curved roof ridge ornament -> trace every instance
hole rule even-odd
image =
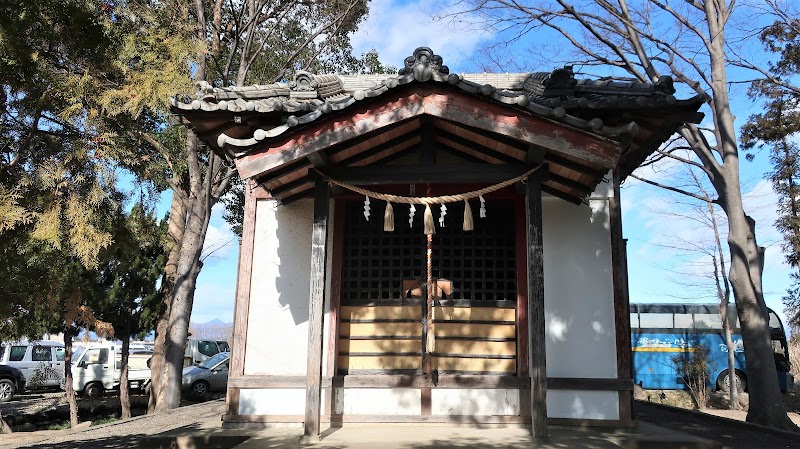
[[[434,77],[434,75],[447,76],[449,73],[449,68],[443,64],[443,58],[435,53],[428,47],[418,47],[414,51],[412,56],[405,58],[404,63],[405,67],[398,71],[398,75],[413,75],[414,79],[420,82],[424,82],[428,81]]]
[[[317,98],[317,88],[320,86],[314,74],[306,71],[298,70],[294,75],[293,80],[289,82],[290,93],[289,95],[290,99],[312,99]]]

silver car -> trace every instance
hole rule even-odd
[[[221,352],[197,366],[184,368],[182,379],[182,391],[186,392],[190,392],[198,396],[203,396],[212,391],[226,391],[229,368],[230,352]]]

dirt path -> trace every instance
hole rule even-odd
[[[3,435],[0,441],[0,448],[5,449],[27,448],[32,449],[131,449],[138,448],[139,440],[143,437],[183,427],[190,427],[197,422],[220,416],[224,413],[225,404],[224,400],[216,400],[203,403],[181,407],[174,410],[157,415],[135,417],[126,421],[119,421],[90,428],[83,431],[74,432],[66,431],[42,433],[17,433],[9,435]]]

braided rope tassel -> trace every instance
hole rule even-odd
[[[430,205],[426,204],[424,215],[424,234],[429,235],[429,236],[435,234],[435,226],[433,217]]]
[[[470,205],[468,200],[464,200],[464,212],[463,231],[472,231],[474,228],[474,222],[472,213]]]
[[[387,202],[384,217],[384,231],[389,232],[394,232],[394,216],[392,204],[389,202]]]

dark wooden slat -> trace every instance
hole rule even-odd
[[[450,146],[442,142],[438,142],[438,149],[457,157],[473,163],[479,163],[486,164],[486,161],[475,156],[453,148]]]
[[[548,181],[557,183],[562,185],[584,196],[588,195],[592,193],[592,189],[588,186],[579,182],[570,179],[556,174],[554,173],[550,173]]]
[[[325,300],[325,289],[327,238],[329,207],[329,188],[327,183],[316,180],[314,187],[315,194],[314,203],[314,214],[311,241],[311,256],[309,301],[307,378],[304,434],[300,442],[312,442],[319,441],[322,367],[323,321],[323,307]]]
[[[473,141],[441,129],[437,129],[436,134],[452,142],[482,153],[486,154],[494,158],[502,161],[508,164],[516,164],[521,162],[519,159],[478,144]]]
[[[389,352],[391,351],[383,352],[355,352],[341,351],[338,353],[340,356],[363,357],[367,357],[390,356],[419,356],[423,353],[419,352]]]
[[[516,302],[512,300],[480,300],[458,299],[445,299],[443,300],[435,300],[434,303],[437,306],[471,307],[482,307],[505,308],[513,309],[516,305]]]
[[[517,323],[514,321],[486,320],[480,320],[458,319],[435,319],[434,322],[437,323],[447,323],[470,324],[483,324],[506,325],[513,325]]]
[[[302,199],[307,198],[311,198],[313,194],[313,188],[308,188],[302,191],[295,194],[280,198],[279,199],[281,205],[287,205]]]
[[[231,377],[228,381],[228,387],[232,388],[243,389],[276,388],[305,388],[306,384],[306,376],[285,376],[263,375],[248,375],[239,377]]]
[[[271,193],[277,197],[284,193],[296,188],[304,185],[309,182],[309,176],[305,176],[283,184],[270,190]]]
[[[548,153],[546,156],[546,160],[569,169],[589,176],[595,179],[600,179],[606,174],[599,170],[594,169],[578,163],[553,153]]]
[[[499,337],[475,337],[453,336],[438,336],[436,340],[461,340],[476,341],[499,342],[507,342],[514,341],[517,339],[512,337],[507,338]]]
[[[526,184],[526,243],[528,265],[527,269],[529,350],[530,354],[529,366],[531,378],[531,413],[532,433],[535,438],[546,438],[548,433],[547,426],[547,411],[546,398],[547,390],[546,367],[545,327],[543,238],[542,233],[542,200],[541,179],[536,172],[528,177]]]
[[[400,166],[330,167],[324,173],[333,179],[355,185],[403,184],[446,183],[498,183],[521,175],[529,169],[523,164],[509,164],[497,165],[485,163],[479,164]]]
[[[445,353],[435,352],[431,355],[435,357],[456,358],[465,358],[486,359],[507,360],[511,360],[516,359],[516,355],[507,355],[485,354],[475,354],[453,353]]]
[[[372,132],[367,133],[341,143],[330,146],[326,150],[328,155],[332,156],[353,147],[370,140],[381,134],[388,133],[409,123],[409,121],[401,121]],[[419,130],[418,126],[403,135],[407,136]],[[410,121],[419,120],[415,118]]]
[[[568,194],[564,192],[554,188],[546,185],[542,185],[541,188],[542,191],[556,197],[577,205],[581,205],[581,199]]]
[[[410,139],[414,138],[414,132],[410,132],[394,138],[373,147],[351,156],[339,162],[336,166],[347,166],[353,164],[391,148],[404,143]]]
[[[547,377],[547,388],[555,390],[605,391],[633,391],[633,381],[630,379],[604,378],[559,378]]]
[[[632,382],[632,364],[630,316],[630,309],[628,292],[627,263],[627,258],[623,234],[621,205],[620,200],[620,176],[616,170],[613,176],[613,197],[609,198],[609,218],[610,224],[612,271],[616,343],[618,377],[622,380]],[[619,391],[619,418],[626,422],[633,422],[632,412],[633,402],[633,394],[629,391]]]
[[[311,166],[307,160],[304,159],[296,161],[284,165],[260,176],[257,179],[260,184],[271,182],[292,172],[306,168],[310,168]]]

